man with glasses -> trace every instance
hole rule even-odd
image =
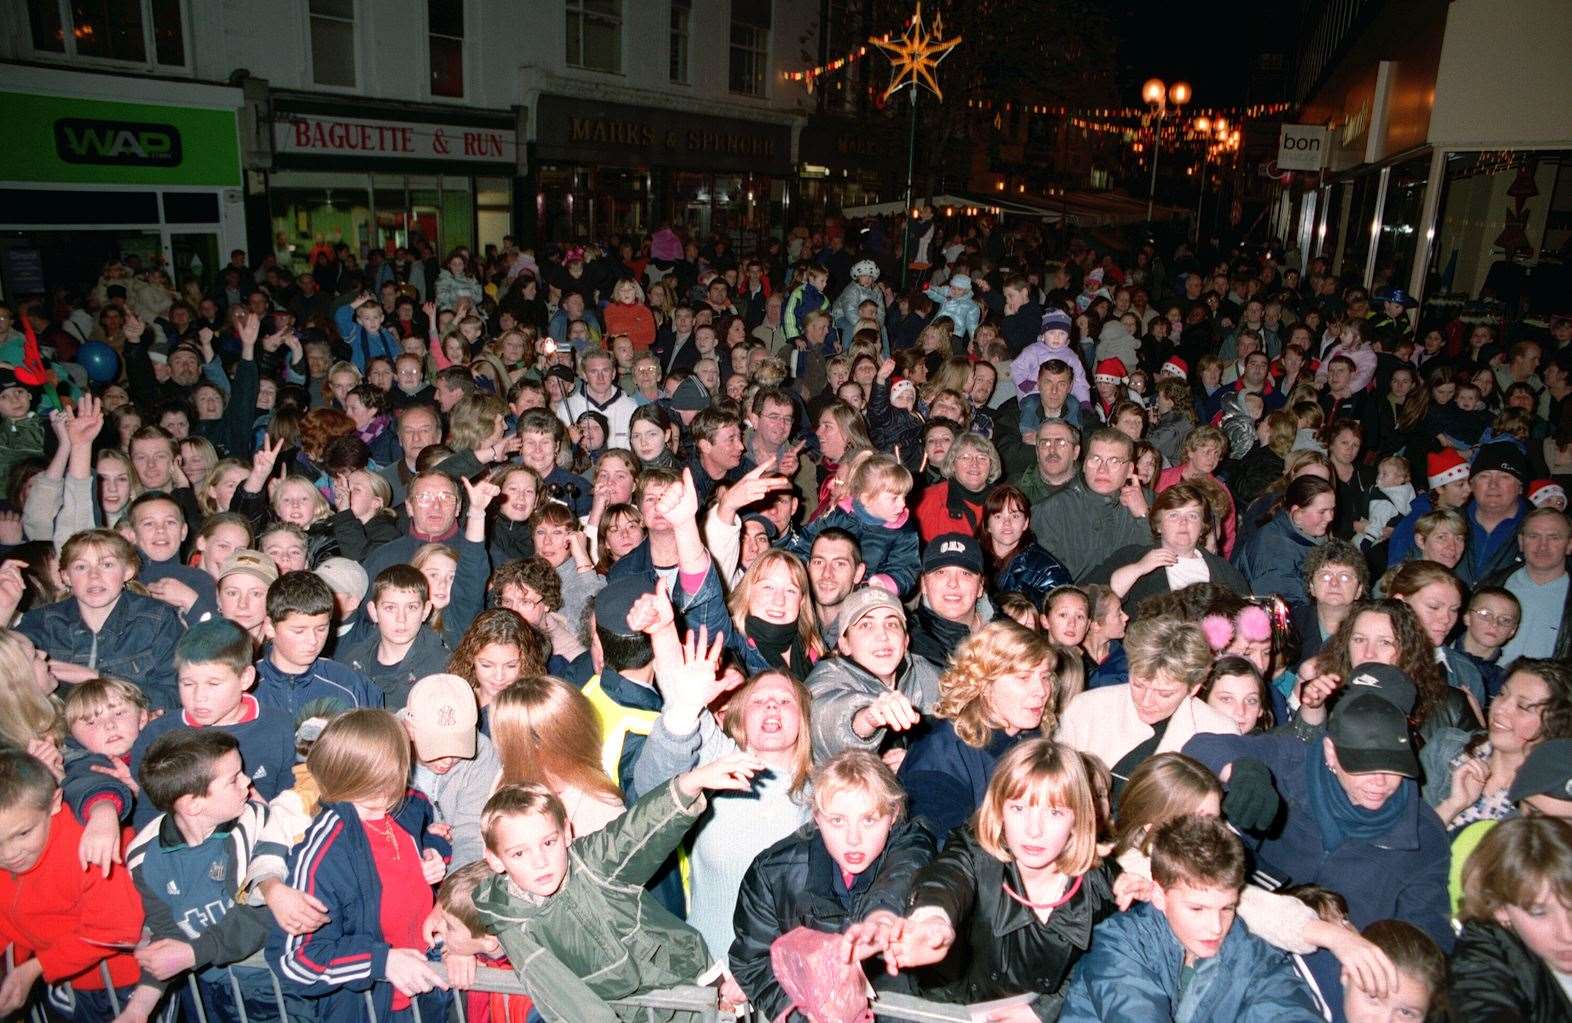
[[[1036,505],[1065,489],[1076,477],[1081,448],[1079,431],[1064,419],[1050,419],[1038,427],[1036,439],[1036,464],[1024,470],[1016,483],[1030,503]]]
[[[1058,493],[1032,507],[1031,526],[1038,541],[1064,564],[1075,580],[1080,581],[1118,549],[1127,546],[1151,546],[1151,535],[1146,520],[1147,502],[1133,473],[1133,440],[1118,430],[1105,427],[1094,432],[1088,441],[1081,476]]]
[[[411,478],[404,507],[408,522],[405,533],[376,549],[364,564],[369,578],[375,579],[382,570],[394,564],[407,564],[416,551],[426,543],[450,542],[459,532],[458,520],[461,507],[460,484],[451,477],[436,469],[429,469]]]

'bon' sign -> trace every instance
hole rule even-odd
[[[1277,168],[1282,171],[1301,170],[1320,170],[1327,162],[1328,131],[1325,126],[1313,125],[1283,124],[1281,128],[1278,153],[1276,161]]]

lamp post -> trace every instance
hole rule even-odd
[[[1176,82],[1170,87],[1159,78],[1151,78],[1142,86],[1142,97],[1150,111],[1149,118],[1153,126],[1152,163],[1147,216],[1148,224],[1153,222],[1157,168],[1161,140],[1160,135],[1162,122],[1166,113],[1167,105],[1172,103],[1177,117],[1182,107],[1193,97],[1190,86],[1184,82]]]
[[[1218,117],[1215,121],[1203,115],[1196,118],[1193,124],[1193,128],[1197,136],[1207,143],[1203,153],[1203,162],[1201,178],[1198,191],[1197,212],[1195,220],[1195,242],[1199,243],[1201,216],[1210,158],[1214,150],[1238,150],[1240,132],[1236,129],[1231,132],[1227,118]]]

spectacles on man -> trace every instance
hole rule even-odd
[[[1512,615],[1494,612],[1490,609],[1481,607],[1472,609],[1468,613],[1475,616],[1480,622],[1488,626],[1493,624],[1505,629],[1515,629],[1519,623],[1519,619]]]

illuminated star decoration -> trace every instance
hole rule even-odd
[[[943,95],[933,74],[941,60],[962,41],[960,36],[943,40],[942,15],[936,17],[931,32],[925,29],[920,1],[905,34],[898,39],[871,37],[869,42],[885,51],[892,63],[892,80],[883,97],[886,101],[906,85],[926,87],[942,100]]]

